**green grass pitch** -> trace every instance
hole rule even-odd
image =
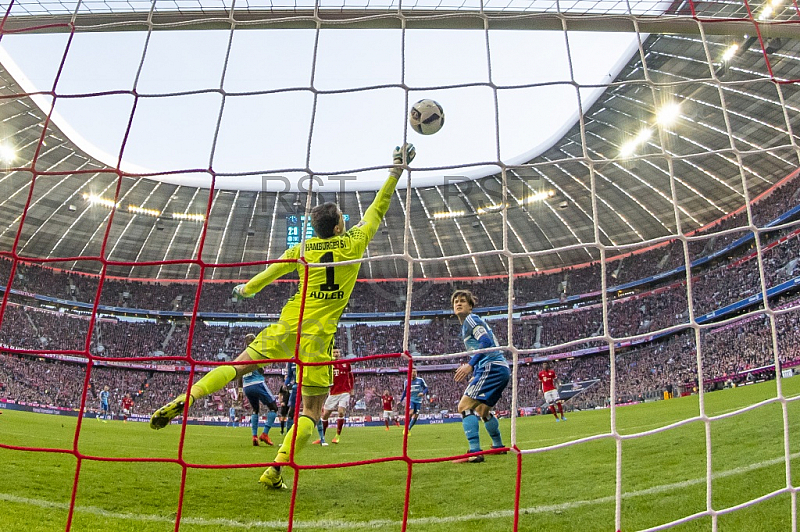
[[[520,418],[516,429],[519,448],[539,451],[522,455],[519,531],[614,531],[617,441],[609,437],[553,449],[558,444],[611,432],[610,410],[571,413],[566,423],[555,423],[552,416]],[[779,531],[792,529],[791,494],[781,493],[734,512],[723,511],[787,487],[782,404],[772,403],[711,423],[712,503],[719,531]],[[707,510],[705,424],[697,420],[650,436],[621,440],[622,532],[646,529]],[[407,531],[434,532],[512,530],[517,456],[488,456],[483,464],[424,463],[413,465]],[[118,462],[85,459],[81,462],[71,531],[174,531],[182,469],[178,464]],[[354,467],[308,470],[286,475],[289,482],[299,481],[294,530],[362,530],[401,531],[408,464],[402,460]],[[256,483],[264,465],[229,469],[188,468],[180,531],[287,530],[291,492],[266,491]],[[0,532],[65,530],[78,461],[73,454],[0,450]],[[179,425],[155,432],[142,423],[100,422],[86,418],[76,447],[87,457],[178,457]],[[274,459],[274,448],[251,446],[249,428],[188,426],[183,459],[194,464],[262,464]],[[297,458],[301,464],[331,464],[402,455],[403,435],[397,427],[345,428],[340,445],[310,446]],[[77,419],[5,410],[0,418],[0,444],[72,450]],[[666,426],[699,415],[698,396],[618,408],[616,421],[621,434],[629,435]],[[463,453],[467,446],[460,423],[416,426],[409,436],[409,456],[415,460]],[[777,396],[775,381],[705,395],[707,415],[721,415]],[[798,484],[800,403],[788,401],[792,485]],[[703,516],[670,529],[679,532],[712,530],[712,517]],[[785,397],[800,396],[800,378],[783,380]],[[503,419],[500,426],[506,443],[510,441],[510,420]],[[482,444],[488,449],[489,438],[481,427]]]

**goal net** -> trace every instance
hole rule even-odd
[[[87,531],[113,521],[115,529],[314,529],[471,530],[477,525],[509,530],[735,530],[761,523],[767,530],[797,530],[795,452],[797,336],[798,234],[798,13],[796,5],[710,2],[477,2],[390,4],[234,2],[6,2],[0,29],[0,111],[0,213],[0,405],[9,410],[79,416],[71,424],[40,421],[47,431],[22,429],[39,418],[0,417],[0,450],[9,487],[0,490],[13,529],[31,507],[55,509],[42,526]],[[240,424],[237,388],[222,389],[189,410],[189,419],[162,432],[119,432],[95,406],[110,392],[113,411],[127,393],[135,395],[133,420],[141,420],[241,350],[244,336],[275,320],[298,279],[277,281],[252,302],[234,302],[230,290],[312,235],[308,215],[316,203],[335,201],[352,227],[363,217],[391,166],[392,147],[414,142],[418,157],[407,166],[380,229],[361,260],[361,277],[337,332],[336,344],[352,355],[357,381],[349,425],[377,425],[353,430],[333,456],[310,449],[290,459],[290,497],[257,494],[250,485],[273,457],[238,448],[241,432],[206,425]],[[512,368],[512,379],[495,409],[508,455],[486,450],[484,464],[450,464],[467,448],[456,407],[466,385],[453,383],[453,371],[469,359],[449,297],[457,288],[470,288]],[[385,388],[398,397],[414,368],[430,386],[420,425],[385,443],[378,399]],[[421,137],[406,125],[409,107],[424,97],[441,103],[447,120],[439,133]],[[537,376],[547,361],[560,377],[565,416],[547,404]],[[283,363],[264,367],[270,389],[283,382]],[[245,502],[263,509],[244,519]],[[397,412],[409,427],[409,402]]]

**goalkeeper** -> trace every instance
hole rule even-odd
[[[360,268],[361,262],[336,266],[337,262],[361,259],[387,211],[403,168],[414,159],[415,151],[412,144],[395,148],[389,176],[359,224],[347,231],[341,211],[335,203],[327,202],[311,209],[311,224],[317,235],[305,241],[305,260],[309,263],[329,263],[330,266],[308,268],[307,288],[304,284],[304,266],[302,262],[276,262],[244,284],[234,287],[234,297],[251,298],[271,282],[292,271],[297,271],[300,279],[298,290],[283,307],[279,321],[263,330],[237,358],[235,362],[293,358],[297,342],[298,324],[303,306],[298,356],[303,363],[333,362],[332,352],[333,342],[339,319],[351,296]],[[302,366],[302,381],[303,411],[285,437],[275,460],[278,464],[290,462],[292,440],[296,431],[296,454],[306,445],[320,418],[323,406],[333,379],[332,365]],[[190,389],[189,404],[224,387],[230,381],[254,370],[254,364],[217,366]],[[151,429],[161,429],[183,412],[186,396],[182,394],[171,402],[155,411],[150,420]],[[266,469],[259,481],[268,488],[285,489],[280,466]],[[288,249],[279,259],[285,260],[301,259],[300,243]]]

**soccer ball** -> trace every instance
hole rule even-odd
[[[413,130],[424,135],[430,135],[439,131],[444,124],[444,113],[440,104],[433,100],[429,99],[424,99],[415,103],[412,107],[409,113],[409,123]]]

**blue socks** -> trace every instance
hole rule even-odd
[[[480,421],[478,417],[473,410],[469,409],[462,412],[462,426],[469,444],[469,452],[477,452],[481,450],[480,445],[479,429]],[[499,427],[499,422],[494,416],[490,415],[488,419],[484,420],[485,427],[492,440],[492,448],[497,448],[504,447]]]
[[[268,435],[270,430],[272,427],[277,416],[277,412],[275,411],[269,411],[267,415],[266,421],[263,433],[267,434]]]
[[[462,426],[469,444],[469,452],[476,452],[480,451],[479,428],[479,419],[471,410],[462,411]]]
[[[269,411],[267,415],[266,420],[264,427],[263,433],[268,435],[269,431],[272,427],[277,416],[277,412],[273,411]],[[251,430],[254,437],[258,435],[259,418],[258,414],[252,414],[250,419],[251,425]]]
[[[325,431],[323,425],[323,421],[320,419],[317,424],[317,429],[319,436],[320,441],[324,443],[325,442],[325,438],[324,437]]]
[[[492,440],[493,444],[492,446],[496,448],[499,447],[503,447],[501,435],[499,429],[499,423],[496,417],[490,415],[490,417],[488,420],[484,420],[484,425]]]

